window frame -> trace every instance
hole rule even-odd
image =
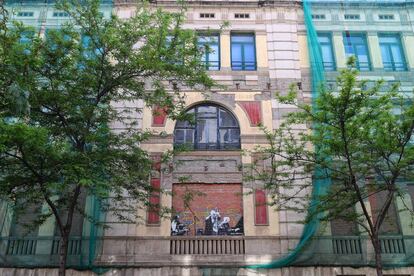
[[[378,40],[382,59],[383,67],[384,71],[393,72],[409,71],[408,70],[408,69],[406,57],[400,34],[398,33],[378,33]],[[392,53],[391,46],[396,46],[397,44],[399,48],[401,53],[401,58],[402,62],[401,62],[400,66],[397,66],[395,61],[394,60],[394,56]],[[391,59],[391,62],[386,62],[391,64],[389,65],[391,66],[387,66],[384,60],[384,58],[382,54],[382,47],[386,45],[387,52]],[[397,39],[397,43],[383,42],[381,44],[380,40],[381,37],[392,37]]]
[[[197,39],[197,46],[199,47],[203,47],[205,51],[206,49],[205,44],[212,45],[217,45],[218,52],[217,54],[218,56],[217,65],[211,65],[209,59],[211,53],[209,53],[205,52],[205,67],[207,71],[220,71],[221,67],[221,50],[220,43],[221,43],[220,39],[220,35],[221,34],[217,33],[207,34],[201,32],[197,34],[198,38],[201,37],[215,37],[217,38],[217,42],[213,43],[200,43]],[[214,67],[212,70],[211,67]],[[213,69],[215,68],[217,68],[217,69]]]
[[[319,41],[319,36],[324,36],[328,38],[329,39],[329,43],[322,43],[318,41],[318,44],[321,57],[322,64],[325,72],[333,72],[337,70],[337,66],[335,52],[332,37],[332,33],[326,32],[318,32],[317,35]],[[324,64],[326,63],[328,63],[323,60],[322,48],[322,44],[325,45],[329,45],[331,54],[332,55],[332,59],[330,67],[328,67]]]
[[[351,21],[357,21],[361,20],[361,15],[359,14],[344,14],[344,20]]]
[[[356,57],[356,67],[359,71],[363,72],[372,71],[372,64],[368,42],[367,36],[366,33],[360,32],[344,32],[343,35],[343,43],[345,50],[345,55],[348,59],[347,47],[352,47],[353,53],[352,55]],[[366,65],[361,65],[361,62],[359,61],[357,47],[362,45],[365,47],[366,51],[367,60]],[[352,37],[358,37],[362,38],[364,43],[348,43],[348,42],[351,38]]]
[[[194,109],[194,123],[187,126],[177,127],[177,121],[174,130],[174,148],[184,147],[184,148],[188,149],[187,146],[191,146],[190,150],[197,151],[236,151],[241,149],[241,140],[240,125],[235,115],[227,109],[219,105],[212,103],[204,103],[193,106],[186,111],[186,114]],[[210,147],[210,143],[206,146],[202,147],[198,141],[199,136],[198,133],[198,107],[216,107],[216,113],[215,118],[213,117],[210,119],[215,119],[216,125],[216,138],[215,147]],[[224,130],[222,129],[227,130],[231,129],[238,130],[239,133],[238,138],[236,143],[229,143],[226,148],[226,143],[220,139],[220,130]],[[187,129],[193,130],[193,143],[177,143],[176,138],[176,131],[179,130],[189,130]],[[220,126],[220,112],[221,110],[225,112],[233,118],[236,124],[235,126]]]
[[[257,57],[256,42],[256,38],[255,33],[231,33],[230,38],[230,53],[231,65],[232,71],[257,71]],[[244,45],[253,45],[253,49],[254,63],[252,69],[248,68],[251,66],[246,66],[245,56]],[[236,45],[234,44],[238,44],[242,45],[241,54],[241,61],[233,61],[233,45]],[[233,37],[234,37],[238,36],[252,37],[254,42],[250,43],[233,42]],[[240,69],[239,66],[233,64],[237,62],[241,63],[240,64]]]
[[[34,17],[34,11],[19,11],[16,15],[16,17],[29,18]]]

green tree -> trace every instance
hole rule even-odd
[[[58,2],[57,9],[70,13],[70,22],[61,26],[59,30],[49,30],[44,39],[34,30],[15,22],[0,25],[1,90],[0,146],[0,195],[12,203],[15,210],[25,210],[29,206],[47,204],[49,212],[37,215],[34,223],[39,226],[49,217],[54,217],[60,234],[60,253],[59,275],[65,275],[68,242],[74,214],[78,213],[92,220],[85,212],[81,200],[82,195],[91,195],[102,201],[110,198],[108,205],[122,219],[135,219],[136,209],[147,205],[149,196],[153,191],[149,182],[151,163],[149,156],[139,145],[149,134],[137,128],[134,113],[140,110],[119,107],[121,103],[142,100],[148,106],[162,106],[173,119],[179,114],[183,103],[179,87],[208,89],[214,84],[205,71],[197,44],[197,37],[193,31],[182,29],[185,12],[172,13],[150,9],[143,4],[131,18],[121,19],[113,15],[108,20],[102,17],[98,0]],[[122,124],[124,131],[111,131],[113,123]],[[29,42],[22,41],[24,36]]]
[[[287,95],[278,97],[279,102],[294,106],[297,110],[287,115],[280,127],[274,131],[264,130],[270,145],[256,150],[268,165],[264,170],[257,169],[257,164],[253,164],[253,172],[248,175],[251,181],[259,181],[273,195],[274,201],[269,203],[281,208],[289,208],[298,211],[309,211],[308,219],[318,215],[323,220],[340,219],[357,223],[369,237],[375,252],[375,262],[377,275],[381,276],[383,267],[381,255],[380,235],[387,220],[389,210],[397,197],[403,198],[402,182],[413,182],[414,147],[411,139],[414,131],[414,107],[412,99],[398,92],[398,85],[394,85],[383,93],[384,81],[379,81],[370,86],[368,81],[358,81],[358,72],[354,67],[354,58],[348,62],[348,68],[341,71],[337,81],[337,87],[332,89],[322,86],[312,105],[298,102],[296,89],[292,87]],[[323,181],[331,184],[322,195],[312,201],[311,207],[308,198],[301,196],[301,192],[311,186],[312,181]],[[385,199],[377,204],[375,210],[370,211],[367,199],[380,193]]]

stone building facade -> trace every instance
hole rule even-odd
[[[226,2],[218,1],[192,1],[187,4],[187,20],[184,27],[195,30],[204,36],[214,37],[216,41],[214,50],[218,53],[209,56],[211,67],[208,74],[225,88],[214,91],[198,91],[184,90],[186,106],[190,112],[197,111],[197,121],[204,121],[192,129],[165,117],[145,106],[141,115],[142,129],[149,129],[161,135],[152,138],[143,145],[155,157],[187,139],[192,150],[177,154],[170,168],[159,171],[152,181],[171,194],[160,195],[161,205],[171,207],[182,223],[186,224],[189,231],[185,236],[171,236],[171,220],[159,218],[140,210],[142,217],[147,217],[148,221],[141,225],[112,223],[111,228],[105,233],[103,251],[99,261],[104,263],[145,265],[150,266],[188,264],[203,266],[229,266],[261,263],[282,256],[295,246],[300,237],[303,226],[299,221],[303,217],[284,211],[276,212],[270,207],[259,203],[269,195],[244,181],[242,166],[252,163],[252,157],[243,153],[267,142],[259,124],[271,129],[277,127],[283,114],[290,111],[290,107],[278,104],[274,98],[275,91],[286,91],[291,83],[297,84],[302,98],[309,101],[309,68],[307,59],[306,34],[300,1],[279,1],[268,3],[249,1]],[[232,228],[244,228],[236,235],[209,235],[206,224],[212,210],[220,213],[221,219],[228,217]],[[129,2],[116,2],[113,11],[120,17],[129,17],[137,8],[136,4]],[[185,191],[201,192],[186,209],[183,203],[183,195]],[[174,1],[158,1],[152,5],[168,10],[175,10],[179,8]],[[225,116],[233,117],[231,125],[220,125]],[[225,21],[229,22],[229,27],[221,28]],[[207,134],[218,129],[219,134]],[[235,135],[228,141],[226,135]],[[189,134],[191,138],[181,138]]]
[[[409,97],[413,97],[414,87],[414,54],[413,50],[414,40],[414,1],[336,1],[312,0],[310,5],[313,26],[317,34],[318,46],[320,50],[325,79],[328,86],[335,88],[336,79],[340,70],[346,68],[347,58],[352,55],[356,57],[356,65],[360,72],[359,79],[368,81],[366,86],[371,86],[376,81],[384,79],[383,92],[387,91],[395,82],[400,84],[399,91]],[[373,249],[366,234],[356,237],[354,229],[358,226],[347,224],[342,221],[332,221],[322,230],[314,244],[309,250],[314,256],[305,262],[309,264],[337,264],[362,266],[373,261]],[[384,262],[395,265],[399,263],[411,263],[411,253],[413,229],[411,223],[411,214],[407,211],[401,211],[404,204],[413,209],[414,197],[412,183],[403,183],[402,188],[406,193],[403,200],[397,199],[390,209],[388,218],[382,228],[384,234],[381,238]],[[376,210],[377,202],[384,200],[380,194],[367,198],[367,204],[371,210]]]
[[[152,198],[153,202],[173,209],[186,230],[185,235],[175,235],[173,221],[148,210],[136,210],[146,220],[139,224],[122,223],[108,214],[104,221],[110,226],[103,234],[93,266],[110,268],[108,275],[255,275],[259,273],[274,275],[373,275],[369,268],[355,269],[339,267],[343,265],[366,265],[370,260],[371,250],[366,238],[335,234],[340,227],[331,224],[319,234],[296,265],[313,267],[305,267],[255,271],[239,268],[251,264],[264,264],[287,255],[299,243],[304,225],[300,222],[305,217],[292,211],[276,211],[263,203],[270,196],[259,187],[244,181],[243,168],[252,163],[254,157],[245,153],[259,145],[266,145],[266,138],[259,125],[275,130],[280,124],[282,117],[294,109],[276,102],[274,92],[286,92],[292,83],[298,87],[300,101],[311,102],[311,71],[308,59],[308,46],[302,1],[281,0],[269,1],[244,0],[226,1],[188,1],[185,27],[196,30],[202,38],[200,44],[206,40],[212,41],[214,52],[207,57],[210,76],[224,87],[213,91],[196,91],[183,89],[187,111],[196,113],[199,124],[193,127],[169,119],[159,110],[149,108],[141,102],[124,103],[123,106],[142,109],[136,116],[139,128],[152,131],[156,134],[142,145],[157,161],[162,153],[182,144],[190,145],[192,150],[177,154],[170,164],[155,165],[151,183],[156,187],[160,187],[167,192]],[[344,41],[351,39],[353,33],[363,33],[362,40],[366,42],[369,54],[368,61],[361,59],[360,67],[370,67],[361,74],[361,78],[380,79],[401,82],[403,91],[410,92],[414,89],[414,32],[413,28],[414,8],[411,4],[381,6],[362,4],[341,10],[337,8],[339,2],[331,1],[323,2],[315,1],[312,6],[313,21],[320,38],[320,45],[329,45],[322,49],[327,81],[333,83],[339,69],[345,67],[346,53]],[[0,264],[9,266],[44,267],[57,262],[54,238],[55,227],[52,219],[38,229],[37,236],[26,242],[10,239],[11,218],[4,205],[0,210],[4,221],[1,229]],[[16,10],[15,18],[36,27],[44,34],[48,28],[56,28],[66,20],[64,14],[54,9],[53,4],[36,1],[16,1],[8,6]],[[382,58],[380,40],[383,33],[397,35],[384,37],[398,38],[405,61]],[[102,11],[106,17],[114,13],[121,18],[131,17],[138,7],[135,1],[116,1],[112,3],[103,2]],[[89,253],[92,245],[85,246],[93,226],[84,220],[80,232],[84,242],[81,249],[74,249],[68,263],[75,267]],[[413,240],[402,237],[414,234],[402,212],[399,219],[400,232],[389,240],[410,249]],[[209,226],[219,212],[222,222],[227,216],[230,228],[240,228],[232,235],[219,235],[214,226]],[[175,1],[158,0],[150,3],[152,7],[173,11],[180,8]],[[350,244],[356,240],[361,242],[358,253],[341,251],[335,244]],[[23,246],[36,243],[35,250],[9,251],[10,241]],[[409,251],[389,253],[385,258],[405,258]],[[184,204],[184,194],[194,192],[195,199],[188,205]],[[409,276],[412,270],[408,268],[397,272]],[[93,210],[92,201],[86,200],[87,210]],[[0,271],[6,273],[19,273],[12,269]],[[224,22],[229,22],[229,26],[222,28]],[[113,124],[114,130],[123,126]],[[77,241],[71,241],[76,248]]]

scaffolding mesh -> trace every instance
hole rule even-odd
[[[410,0],[303,0],[304,20],[307,32],[308,53],[312,80],[311,86],[313,103],[317,97],[320,86],[336,82],[336,78],[341,68],[345,68],[347,57],[352,55],[356,56],[357,67],[360,71],[360,78],[374,81],[381,79],[387,80],[385,86],[391,83],[400,82],[400,92],[412,93],[414,86],[413,64],[408,64],[414,57],[407,56],[414,53],[408,49],[413,47],[405,41],[403,36],[413,36],[414,1]],[[336,236],[324,234],[319,218],[315,216],[305,225],[300,239],[295,248],[283,257],[265,264],[248,266],[255,269],[277,268],[293,265],[297,266],[322,265],[345,265],[355,267],[374,266],[374,261],[367,249],[371,241],[366,235],[356,236]],[[414,261],[412,247],[414,238],[408,235],[382,236],[381,243],[384,266],[390,268],[412,265]],[[314,209],[319,203],[319,199],[330,185],[330,180],[318,177],[322,172],[316,168],[309,213],[313,213]],[[340,53],[341,49],[335,49],[339,42],[343,43],[344,53]],[[336,36],[336,40],[331,39],[334,32]]]

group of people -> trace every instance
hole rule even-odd
[[[203,229],[198,229],[196,235],[243,235],[243,216],[238,222],[235,227],[230,227],[230,217],[225,217],[221,218],[218,208],[216,208],[211,210],[209,215],[205,219],[205,227],[203,232]],[[171,225],[171,235],[175,236],[178,235],[183,235],[188,234],[189,230],[187,226],[179,221],[179,217],[177,214],[173,219]]]

